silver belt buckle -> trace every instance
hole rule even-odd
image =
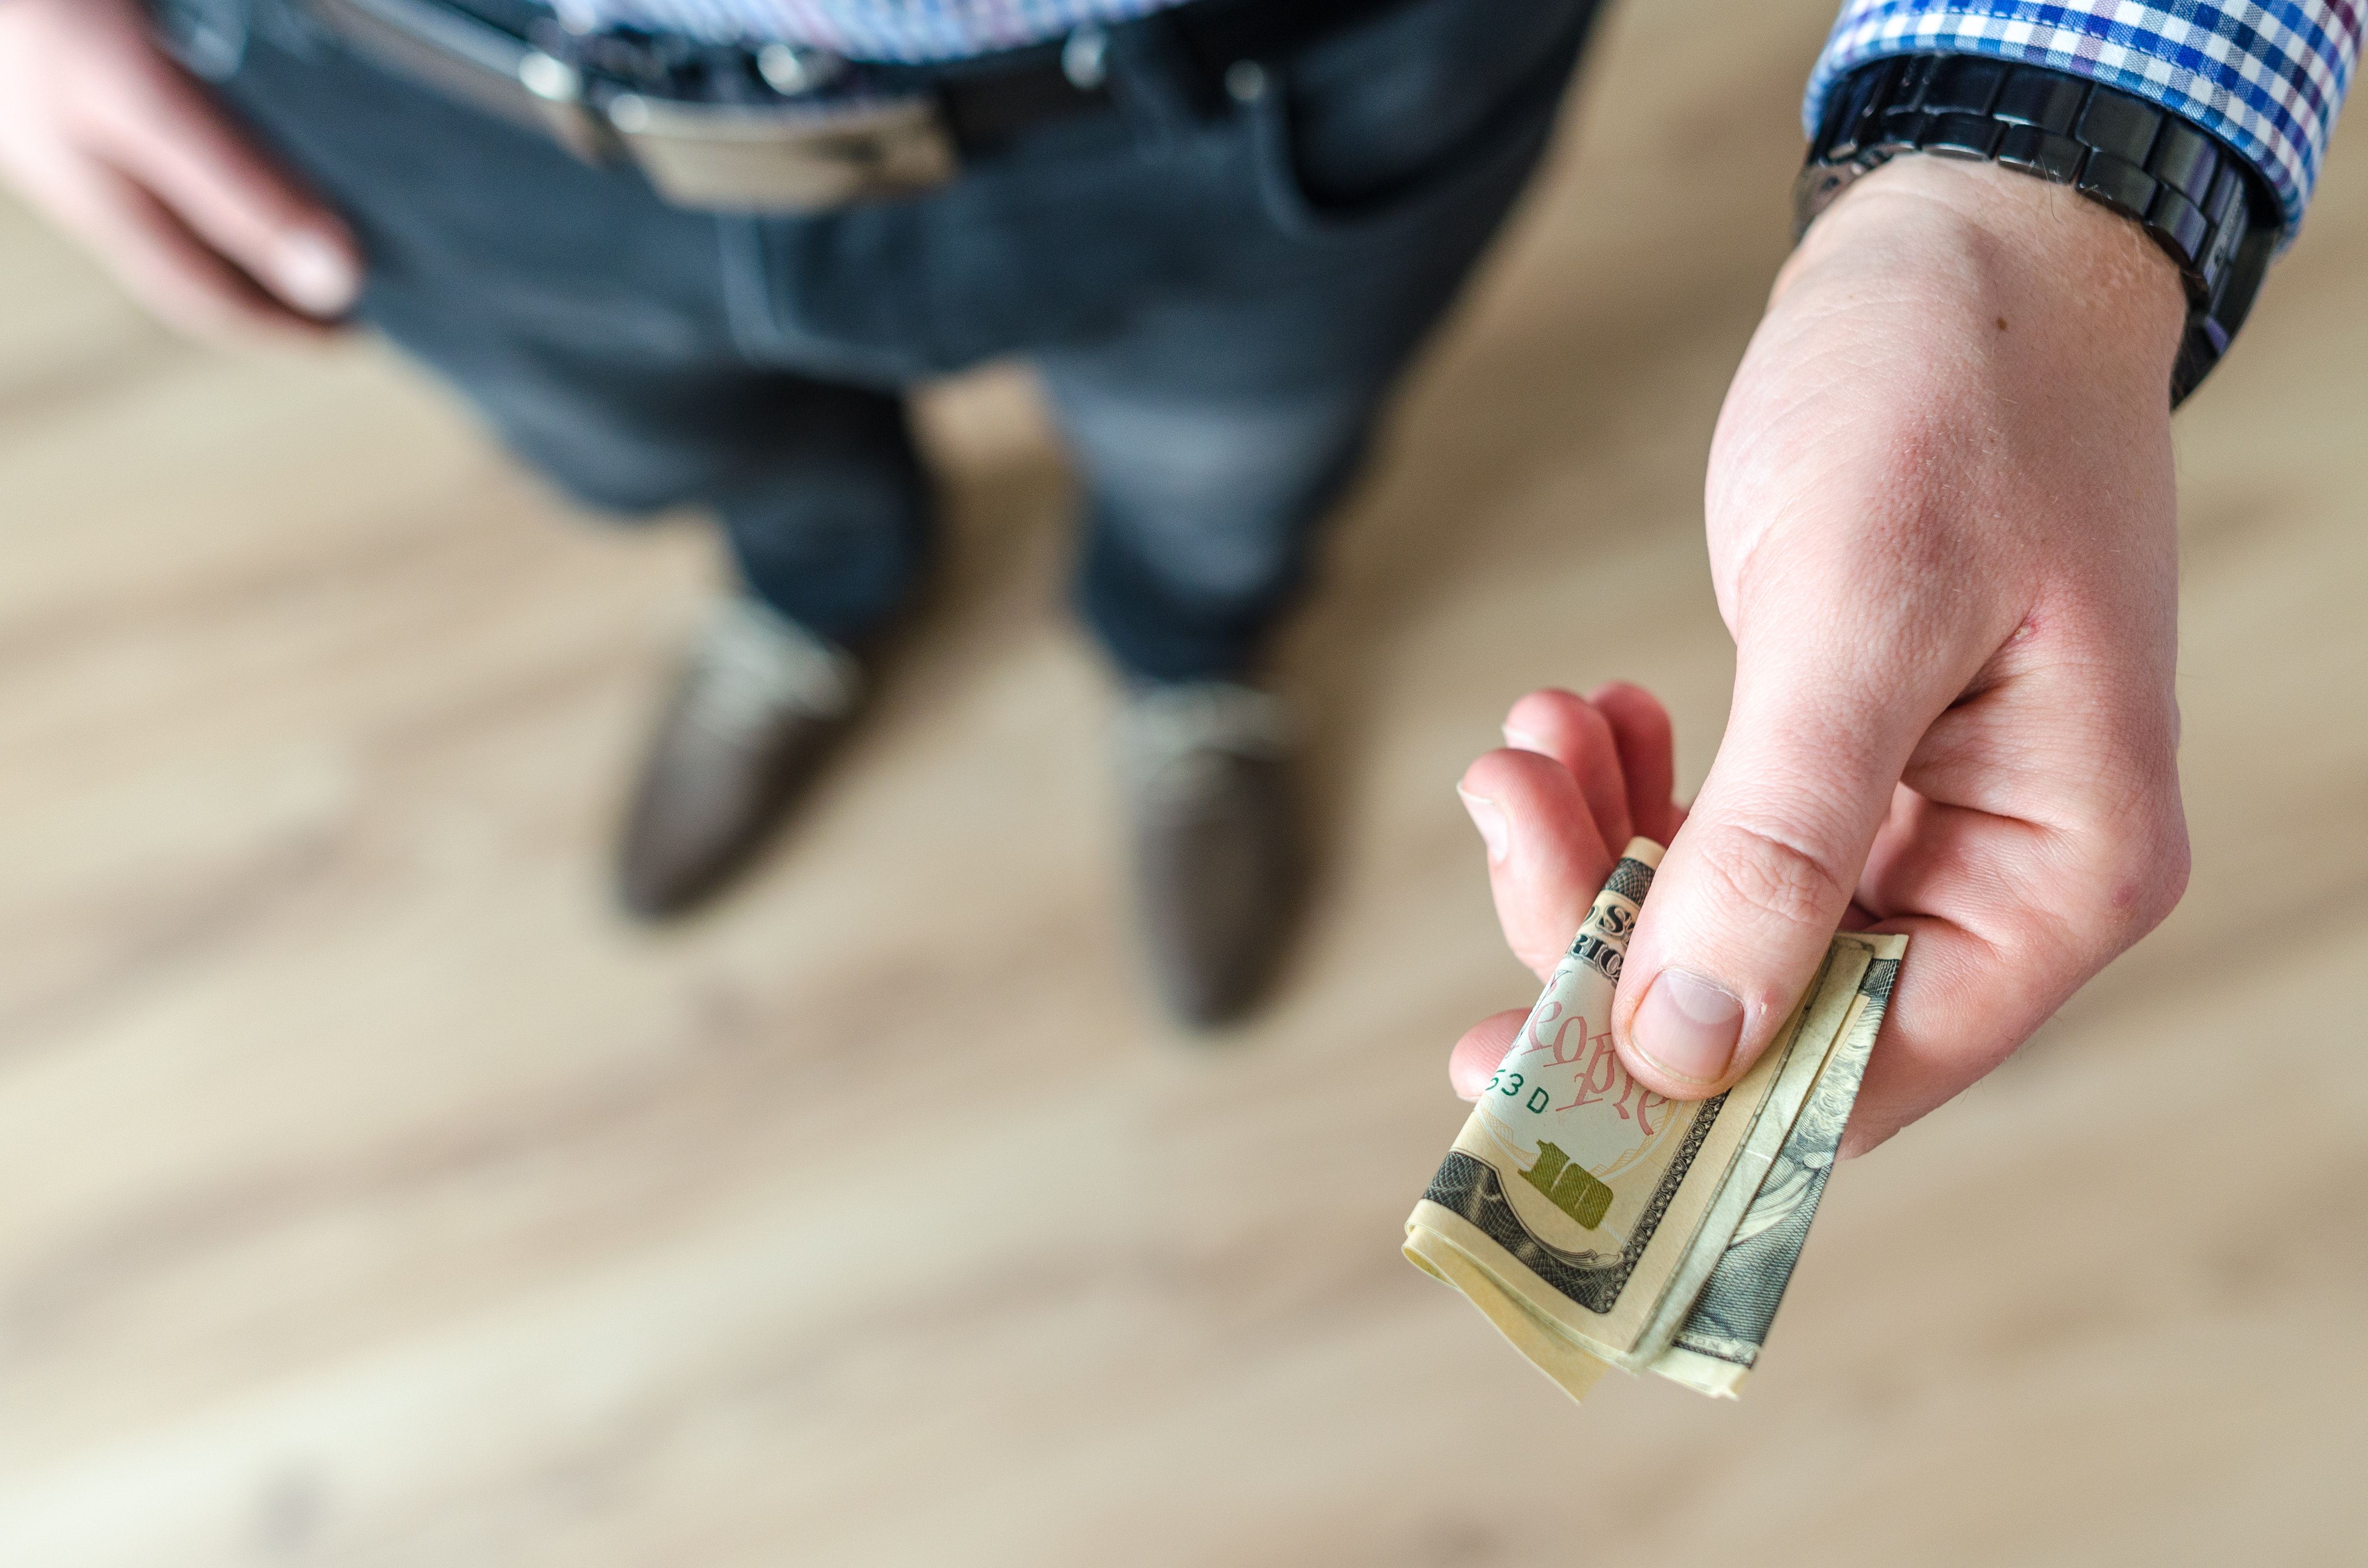
[[[677,205],[698,209],[805,213],[927,190],[951,181],[959,165],[955,145],[937,101],[925,96],[850,97],[757,107],[712,105],[620,95],[603,105],[608,124],[662,197]]]

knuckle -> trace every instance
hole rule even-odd
[[[1699,849],[1703,862],[1742,906],[1767,917],[1806,927],[1829,926],[1848,902],[1850,889],[1827,859],[1770,830],[1731,822],[1720,824]]]
[[[2086,862],[2078,872],[2090,893],[2073,906],[2084,910],[2081,930],[2072,934],[2072,946],[2082,950],[2091,967],[2101,967],[2162,924],[2179,904],[2187,888],[2192,869],[2192,855],[2183,815],[2175,805],[2156,815],[2140,817],[2121,831],[2099,835],[2080,859]]]
[[[2186,889],[2192,869],[2192,855],[2183,818],[2174,811],[2169,820],[2120,844],[2109,884],[2114,912],[2133,940],[2156,927],[2175,909]]]

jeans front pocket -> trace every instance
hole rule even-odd
[[[1287,232],[1311,239],[1418,224],[1429,214],[1521,178],[1543,144],[1594,12],[1597,0],[1421,0],[1307,47],[1281,65],[1273,85],[1249,106],[1261,200],[1273,222]]]

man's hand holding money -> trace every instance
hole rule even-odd
[[[1508,715],[1508,748],[1475,761],[1460,786],[1487,843],[1495,897],[1508,943],[1542,976],[1554,966],[1632,831],[1670,844],[1628,954],[1611,1020],[1621,1059],[1644,1085],[1695,1100],[1736,1084],[1793,1009],[1837,927],[1912,933],[1913,943],[1843,1149],[1861,1153],[1964,1089],[2018,1047],[2079,985],[2166,916],[2184,889],[2189,856],[2177,777],[2175,497],[2166,392],[2185,306],[2177,273],[2135,227],[2064,189],[1996,168],[1914,157],[1861,180],[1819,220],[1785,268],[1727,397],[1712,449],[1706,509],[1714,591],[1738,652],[1733,707],[1719,753],[1689,815],[1671,802],[1670,725],[1656,702],[1634,687],[1531,694]],[[1508,1011],[1476,1026],[1455,1049],[1451,1075],[1467,1098],[1487,1078],[1524,1015]]]

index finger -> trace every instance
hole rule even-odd
[[[359,289],[362,264],[359,246],[341,218],[305,190],[231,123],[207,96],[176,67],[159,58],[142,75],[141,101],[118,101],[100,107],[96,115],[99,151],[136,181],[148,187],[191,231],[289,304],[314,318],[332,319],[350,308]]]

